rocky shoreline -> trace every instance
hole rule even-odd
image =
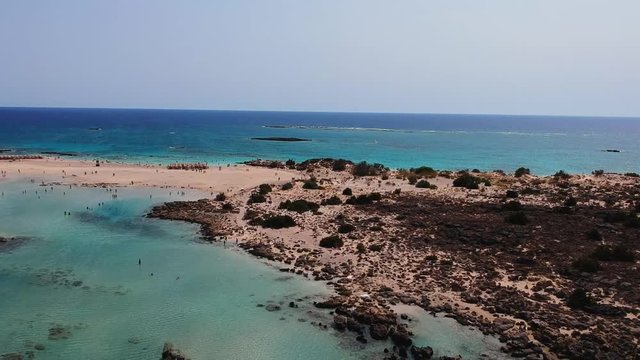
[[[354,164],[344,160],[320,159],[299,164],[262,161],[253,165],[300,170],[302,180],[280,185],[268,184],[225,198],[164,204],[151,210],[150,217],[194,222],[201,225],[203,237],[209,241],[230,237],[250,254],[283,264],[282,270],[329,282],[338,295],[314,305],[331,312],[336,330],[352,334],[360,343],[390,338],[395,345],[386,358],[431,359],[432,349],[412,346],[410,331],[400,322],[392,307],[401,303],[419,306],[434,314],[444,313],[461,323],[500,337],[504,344],[503,351],[515,357],[530,359],[632,359],[638,355],[640,288],[638,260],[640,253],[640,180],[633,174],[570,175],[560,171],[555,176],[535,177],[522,168],[512,175],[501,172],[439,172],[426,168],[391,171],[378,164]]]

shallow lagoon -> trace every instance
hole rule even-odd
[[[324,284],[284,273],[239,251],[233,244],[203,244],[198,241],[197,225],[143,218],[143,214],[153,204],[168,200],[188,199],[198,195],[177,196],[174,189],[170,198],[168,189],[118,189],[117,200],[105,189],[56,186],[52,189],[23,182],[0,182],[0,234],[7,236],[25,236],[31,239],[17,248],[0,254],[0,324],[0,353],[35,351],[37,359],[158,359],[164,341],[170,341],[194,359],[358,359],[380,354],[389,343],[370,344],[365,348],[332,330],[322,330],[312,322],[330,323],[328,313],[314,309],[312,302],[330,291]],[[495,351],[498,344],[475,332],[447,322],[430,321],[425,317],[415,329],[417,345],[431,345],[441,354],[461,354],[466,358],[477,358],[482,353],[500,356]],[[283,310],[270,313],[257,304],[280,303]],[[34,351],[35,344],[43,344],[46,350]],[[300,308],[288,308],[289,301],[295,301]],[[57,329],[53,335],[58,340],[49,339],[51,327]],[[428,337],[427,328],[440,337]]]

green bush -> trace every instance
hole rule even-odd
[[[323,205],[338,205],[342,204],[342,200],[337,196],[333,196],[329,198],[322,200],[321,203]]]
[[[604,170],[600,169],[599,170],[595,170],[591,173],[595,176],[598,177],[604,175]]]
[[[430,167],[426,166],[420,166],[422,167],[414,168],[410,169],[409,171],[419,176],[421,176],[429,178],[433,178],[437,176],[438,172],[434,169]]]
[[[411,174],[407,176],[407,179],[410,185],[413,185],[417,183],[418,177],[416,175],[412,174]]]
[[[595,259],[602,261],[613,261],[632,262],[635,260],[635,256],[632,251],[623,245],[620,244],[615,246],[603,245],[599,246],[592,252],[590,256]]]
[[[263,228],[279,229],[292,227],[297,225],[294,220],[291,216],[285,215],[273,215],[263,219],[261,224]]]
[[[258,192],[263,195],[265,195],[271,192],[272,192],[272,187],[268,184],[261,184],[260,186],[259,184]]]
[[[226,199],[226,195],[222,192],[220,193],[218,193],[215,197],[215,201],[225,201]]]
[[[365,205],[373,203],[375,201],[380,201],[382,197],[380,193],[375,192],[368,195],[365,195],[353,196],[349,198],[345,201],[346,204],[353,205]]]
[[[345,188],[342,193],[343,195],[350,196],[352,195],[352,189],[348,188]]]
[[[288,182],[286,183],[281,186],[281,190],[285,190],[283,191],[289,190],[293,188],[293,184],[290,182]]]
[[[227,202],[226,202],[222,204],[222,210],[227,211],[232,211],[233,209],[233,205]]]
[[[367,163],[365,160],[353,166],[352,174],[359,177],[366,176],[375,176],[389,170],[383,165],[378,163],[372,164]]]
[[[338,159],[334,161],[332,166],[332,170],[337,172],[344,171],[348,162],[346,160],[340,159]]]
[[[354,226],[350,224],[343,224],[338,227],[338,233],[343,234],[349,233],[355,230],[355,226]]]
[[[309,189],[314,190],[321,189],[321,188],[317,183],[316,179],[312,178],[313,179],[306,180],[304,183],[302,188],[305,189]]]
[[[506,222],[510,224],[521,225],[525,225],[529,223],[529,220],[525,213],[521,211],[520,211],[510,214],[505,217],[505,222]]]
[[[298,213],[302,213],[310,211],[317,212],[320,206],[316,203],[307,201],[302,199],[298,200],[293,201],[287,200],[283,202],[279,205],[279,209],[283,209],[289,211],[293,211]]]
[[[640,177],[640,174],[638,174],[634,172],[631,172],[623,174],[628,177],[636,177],[634,178]]]
[[[583,288],[577,288],[568,296],[567,300],[567,304],[570,308],[575,309],[582,309],[589,305],[593,304],[593,300],[589,296]]]
[[[464,173],[461,175],[453,181],[453,187],[461,187],[469,189],[478,189],[481,182],[481,179],[468,173]]]
[[[320,240],[319,245],[320,247],[327,248],[339,248],[343,246],[344,244],[343,240],[341,239],[339,235],[331,235]]]
[[[367,248],[371,251],[373,251],[377,252],[382,250],[384,246],[383,244],[372,244]]]
[[[358,243],[356,247],[356,248],[358,252],[358,253],[362,254],[366,252],[366,248],[364,244],[360,243]]]
[[[429,181],[423,179],[423,180],[418,181],[415,185],[416,188],[429,188],[431,187],[431,183],[430,185]]]
[[[570,178],[571,176],[563,170],[560,170],[554,174],[554,177],[556,180],[561,179],[565,180]]]
[[[525,175],[529,175],[530,173],[530,169],[522,167],[521,167],[517,169],[514,174],[515,177],[521,177]]]
[[[371,204],[373,201],[366,195],[361,195],[357,196],[353,196],[349,198],[345,201],[346,204],[353,205],[364,205]]]
[[[599,263],[597,260],[587,256],[583,256],[573,261],[572,266],[573,268],[582,272],[593,273],[597,272],[601,268]]]
[[[251,194],[247,203],[247,204],[262,203],[266,202],[266,198],[264,195],[257,192],[255,192]]]
[[[285,162],[285,166],[290,169],[291,169],[295,168],[296,162],[294,160],[290,159]]]

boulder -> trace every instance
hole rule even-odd
[[[411,349],[411,353],[414,359],[415,360],[427,360],[432,358],[433,354],[433,350],[432,348],[428,346],[424,347],[420,347],[412,346]]]
[[[345,316],[341,315],[336,315],[333,320],[333,324],[334,328],[340,331],[344,331],[346,329],[348,320]]]
[[[386,340],[388,337],[389,333],[389,329],[387,325],[379,323],[375,323],[377,324],[372,324],[369,329],[370,331],[370,335],[373,339],[378,340]]]
[[[395,329],[391,334],[391,339],[395,345],[399,346],[400,347],[407,347],[411,345],[412,341],[409,334],[405,328],[400,326],[399,326],[395,328]]]

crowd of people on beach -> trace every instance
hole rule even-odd
[[[187,170],[202,171],[208,169],[209,167],[207,163],[195,162],[197,163],[177,163],[169,164],[166,169],[175,170]]]
[[[19,160],[42,159],[43,159],[43,157],[39,155],[0,155],[0,160],[8,161]]]

